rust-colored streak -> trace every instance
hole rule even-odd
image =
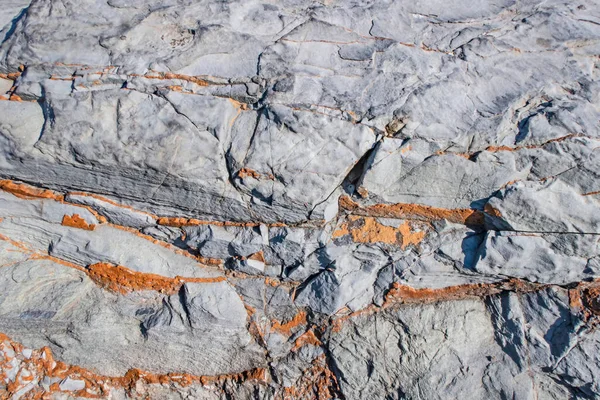
[[[124,375],[120,377],[115,377],[100,375],[79,366],[71,365],[55,360],[51,350],[47,347],[37,350],[33,350],[30,357],[26,358],[21,354],[25,348],[19,343],[10,339],[7,335],[0,333],[0,350],[4,350],[8,345],[15,352],[20,361],[19,371],[14,379],[10,380],[1,374],[10,367],[6,360],[0,363],[0,375],[7,384],[6,389],[7,398],[11,398],[31,383],[34,379],[40,382],[46,377],[60,380],[68,378],[85,382],[85,388],[71,392],[65,391],[76,397],[87,398],[108,398],[111,389],[124,389],[129,396],[134,392],[137,384],[156,384],[185,387],[195,384],[204,385],[220,385],[226,382],[240,383],[250,381],[266,383],[268,377],[267,372],[264,368],[257,368],[239,373],[208,376],[201,376],[184,373],[157,374],[137,369],[131,369]],[[27,399],[42,399],[51,398],[53,393],[61,392],[59,384],[55,383],[46,391],[41,384],[30,387],[26,394]]]
[[[582,299],[580,290],[576,289],[570,289],[569,292],[569,303],[571,308],[575,310],[583,310],[584,304],[583,306],[583,301]]]
[[[352,214],[364,216],[393,218],[402,219],[411,219],[424,221],[447,220],[451,222],[469,225],[483,225],[484,221],[483,212],[470,209],[446,209],[417,204],[404,203],[390,204],[378,204],[364,207],[355,202],[348,196],[342,196],[339,201],[340,208],[347,210]]]
[[[489,203],[485,205],[484,208],[485,213],[498,218],[502,218],[502,215],[500,211],[492,206]]]
[[[0,234],[0,240],[5,241],[9,243],[21,251],[21,252],[29,254],[33,253],[33,250],[29,249],[26,245],[20,242],[14,240],[2,234]]]
[[[524,149],[534,149],[546,146],[547,145],[553,143],[561,142],[572,138],[583,137],[583,135],[575,134],[570,134],[562,137],[551,139],[541,144],[537,145],[518,146],[514,147],[504,146],[488,146],[485,150],[489,152],[514,151],[518,151]]]
[[[171,294],[177,292],[183,283],[187,282],[204,283],[214,283],[226,281],[226,277],[222,276],[206,278],[202,278],[182,277],[178,276],[172,278],[150,273],[145,273],[134,271],[122,266],[117,266],[107,263],[99,263],[93,264],[85,268],[81,266],[47,254],[40,254],[29,248],[23,243],[13,240],[4,235],[0,234],[0,240],[8,242],[14,246],[20,251],[29,255],[28,260],[48,260],[58,264],[84,272],[100,287],[123,294],[136,290],[153,290]]]
[[[168,294],[173,294],[177,292],[185,282],[214,283],[225,281],[226,277],[200,278],[187,278],[178,276],[174,278],[167,277],[150,273],[144,273],[131,270],[122,266],[117,266],[107,263],[97,263],[89,266],[87,269],[88,276],[99,286],[109,290],[123,294],[133,291],[148,290],[157,291]]]
[[[259,252],[254,253],[248,257],[248,260],[252,260],[257,261],[264,263],[266,263],[266,260],[265,260],[263,251],[259,251]]]
[[[245,227],[255,227],[260,225],[259,223],[249,222],[218,221],[209,221],[190,218],[178,217],[161,217],[157,219],[157,223],[160,225],[175,227],[195,226],[204,225],[224,226]]]
[[[600,191],[594,191],[590,192],[582,194],[582,196],[588,196],[599,195],[600,193]]]
[[[247,222],[225,221],[215,221],[201,220],[192,218],[178,217],[161,217],[157,219],[157,224],[166,226],[177,227],[208,225],[227,227],[256,227],[262,224],[258,222]],[[284,223],[275,223],[265,224],[266,226],[273,227],[282,227],[286,226]]]
[[[58,194],[50,190],[45,189],[41,189],[25,184],[19,183],[9,180],[0,180],[0,189],[1,189],[23,199],[50,199],[58,201],[63,201],[64,197],[60,194]]]
[[[315,399],[328,399],[341,398],[339,385],[336,376],[330,369],[327,363],[325,355],[320,355],[313,360],[310,367],[302,373],[301,377],[294,386],[285,387],[282,394],[276,394],[275,399],[280,400]]]
[[[20,242],[14,240],[4,235],[0,234],[0,240],[5,241],[9,243],[19,250],[16,250],[28,255],[28,260],[48,260],[61,265],[76,269],[82,271],[86,271],[83,267],[47,254],[41,254],[36,252],[28,247],[24,244]]]
[[[82,218],[77,214],[73,214],[72,216],[66,215],[63,216],[62,225],[65,226],[77,228],[92,231],[95,229],[96,225],[94,224],[89,224]]]
[[[413,232],[410,222],[405,222],[397,227],[387,226],[380,223],[373,217],[366,217],[348,216],[349,221],[341,225],[337,230],[333,232],[332,237],[337,238],[347,235],[351,235],[353,241],[359,243],[374,243],[399,244],[403,250],[409,245],[417,245],[424,239],[425,235],[424,231]]]
[[[562,137],[554,138],[540,144],[527,145],[523,146],[518,146],[512,147],[504,145],[490,145],[483,150],[490,153],[505,152],[516,152],[522,150],[533,149],[537,149],[542,148],[550,144],[555,143],[562,142],[574,138],[582,137],[586,137],[585,135],[577,134],[569,134]],[[434,154],[438,155],[453,155],[462,157],[470,159],[482,151],[480,150],[472,153],[461,153],[455,152],[439,151]]]
[[[62,265],[71,268],[76,269],[83,272],[87,272],[85,268],[81,266],[53,256],[36,253],[32,253],[29,259],[34,260],[48,260],[54,263]]]
[[[431,289],[427,288],[419,289],[413,288],[409,286],[395,283],[386,295],[383,307],[386,307],[394,303],[400,302],[405,303],[412,303],[416,302],[420,303],[436,301],[453,300],[476,296],[484,296],[497,293],[501,290],[493,285],[479,284],[470,284],[454,286],[437,289]]]
[[[390,289],[386,294],[382,306],[371,305],[358,311],[337,317],[332,320],[332,327],[331,332],[336,333],[341,331],[347,321],[359,316],[373,314],[386,309],[404,304],[411,304],[416,303],[421,304],[434,303],[442,301],[459,300],[469,298],[481,298],[497,294],[506,291],[512,291],[518,293],[524,293],[539,290],[547,286],[546,285],[531,283],[517,279],[512,279],[496,283],[478,284],[467,284],[435,289],[431,289],[427,288],[419,289],[398,283],[394,283]]]
[[[260,179],[261,175],[256,171],[249,168],[243,168],[239,171],[238,172],[238,177],[241,178],[251,177],[255,179]]]
[[[369,194],[367,189],[361,186],[356,189],[357,193],[359,194],[361,198],[367,198]]]
[[[249,105],[245,103],[240,102],[231,98],[228,98],[228,99],[232,104],[232,105],[240,111],[246,111],[250,109]]]
[[[193,83],[199,86],[209,86],[209,82],[203,79],[193,76],[186,75],[173,73],[169,72],[152,72],[151,74],[147,74],[140,77],[148,79],[167,80],[171,80],[175,79]],[[140,76],[134,74],[133,76]]]
[[[422,242],[425,236],[425,231],[413,231],[410,222],[405,222],[397,228],[401,236],[401,248],[404,249],[410,245],[417,245]]]
[[[518,147],[500,146],[488,146],[485,150],[489,152],[493,152],[510,151],[516,151],[522,149],[522,147]]]
[[[60,77],[53,75],[48,79],[52,80],[63,81],[74,81],[75,79],[75,77],[74,76]]]
[[[585,286],[580,296],[581,300],[581,304],[586,307],[589,311],[595,315],[600,316],[600,282],[597,281],[592,283]]]
[[[569,304],[572,310],[573,311],[579,313],[583,317],[584,321],[588,321],[593,318],[595,321],[600,315],[600,280],[595,280],[590,282],[581,282],[576,286],[569,289]]]
[[[301,311],[295,315],[291,320],[285,323],[281,323],[280,321],[274,320],[270,321],[272,322],[271,329],[276,332],[280,333],[287,336],[290,336],[295,328],[307,324],[307,315],[305,311]]]
[[[108,225],[114,228],[133,234],[150,242],[154,244],[158,245],[171,251],[176,254],[189,258],[193,259],[198,262],[205,265],[209,265],[218,266],[223,264],[223,261],[218,259],[206,258],[194,255],[169,243],[159,240],[149,235],[144,234],[133,228],[109,223]]]
[[[294,343],[294,347],[292,349],[293,352],[295,352],[302,347],[308,345],[316,346],[320,346],[323,344],[316,335],[313,329],[310,329],[297,338]]]
[[[12,73],[0,73],[0,78],[3,79],[13,80],[13,81],[20,77],[21,73],[22,72],[14,72]]]
[[[69,195],[75,196],[90,197],[117,207],[133,211],[139,213],[147,215],[155,219],[158,217],[148,212],[139,210],[127,205],[119,203],[110,199],[96,194],[84,192],[69,192]]]

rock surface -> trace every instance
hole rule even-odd
[[[465,1],[313,1],[117,0],[101,1],[5,0],[0,7],[0,399],[111,399],[600,399],[600,133],[600,4],[592,0]]]

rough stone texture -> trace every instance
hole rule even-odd
[[[152,0],[3,0],[0,5],[0,398],[5,399],[155,399],[600,399],[600,133],[600,3],[592,0],[405,1],[401,0],[280,1]]]

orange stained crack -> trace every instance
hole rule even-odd
[[[409,245],[417,245],[425,238],[425,231],[414,232],[410,223],[407,221],[397,227],[387,226],[380,223],[374,217],[360,217],[351,215],[348,222],[344,223],[332,234],[332,238],[337,238],[347,235],[351,235],[353,241],[359,243],[376,243],[399,244],[403,250]]]
[[[510,147],[511,146],[501,145],[497,146],[491,145],[482,150],[490,153],[503,152],[513,152],[522,150],[527,149],[535,149],[542,148],[547,145],[553,143],[561,142],[573,138],[582,137],[586,137],[585,135],[577,134],[569,134],[562,137],[551,139],[543,143],[530,145]],[[472,157],[481,152],[482,151],[477,151],[473,153],[466,153],[450,152],[441,150],[435,153],[437,155],[454,155],[470,159]]]
[[[40,189],[23,183],[19,183],[9,180],[0,180],[0,189],[1,189],[23,199],[52,199],[58,201],[64,201],[64,196],[58,194],[51,190],[44,189]]]
[[[276,394],[275,399],[280,400],[315,399],[328,399],[341,398],[339,395],[340,389],[335,375],[330,369],[327,363],[326,356],[322,354],[313,360],[310,367],[302,372],[301,376],[294,386],[284,387],[282,394]]]
[[[95,216],[100,223],[106,222],[106,218],[98,213],[92,208],[88,206],[76,204],[65,201],[64,196],[61,194],[48,189],[42,189],[23,183],[19,183],[9,180],[0,180],[0,189],[5,191],[15,196],[25,200],[46,199],[57,201],[64,204],[70,204],[76,207],[82,208],[87,210]]]
[[[157,220],[157,216],[147,212],[136,209],[132,207],[115,201],[100,195],[84,192],[69,192],[69,195],[86,197],[90,197],[117,207],[133,211],[139,213],[145,214]]]
[[[596,195],[600,194],[600,191],[591,191],[593,192],[588,192],[581,195],[583,196],[589,196]]]
[[[53,256],[36,253],[32,253],[30,257],[31,260],[48,260],[61,265],[71,268],[79,270],[83,272],[87,272],[85,268],[81,266]]]
[[[32,350],[30,357],[21,356],[25,347],[4,334],[0,333],[0,351],[8,347],[14,351],[20,362],[19,369],[14,379],[9,380],[4,372],[12,367],[8,362],[13,360],[0,360],[0,378],[8,382],[6,386],[7,398],[11,398],[27,387],[31,388],[26,393],[24,398],[31,399],[50,399],[54,393],[65,392],[77,397],[86,398],[107,398],[110,394],[111,389],[123,389],[129,394],[135,391],[137,384],[156,384],[185,387],[195,384],[204,385],[220,385],[226,382],[234,382],[238,383],[249,381],[266,382],[268,378],[266,368],[257,368],[238,373],[207,376],[201,376],[184,373],[175,373],[159,374],[132,368],[122,376],[116,377],[101,375],[84,368],[55,360],[50,348],[44,347],[38,350]],[[61,391],[59,382],[52,384],[47,391],[40,385],[29,385],[33,381],[41,382],[45,377],[59,381],[67,378],[84,382],[85,388],[75,391]]]
[[[485,213],[498,218],[502,218],[502,215],[500,211],[492,206],[489,203],[485,205],[484,208]]]
[[[249,334],[255,339],[258,344],[264,347],[266,345],[264,337],[264,331],[261,327],[257,321],[255,317],[256,309],[244,303],[245,308],[247,312],[249,318],[248,329]]]
[[[13,81],[20,77],[21,73],[22,72],[14,72],[12,73],[0,73],[0,78],[2,79],[13,80]]]
[[[257,227],[261,225],[261,222],[215,221],[202,220],[192,218],[180,217],[159,217],[155,215],[124,204],[119,203],[110,199],[96,194],[84,192],[68,192],[73,195],[92,197],[115,206],[130,210],[147,215],[156,220],[158,225],[177,227],[204,225],[242,227]],[[87,210],[95,216],[100,223],[107,223],[107,218],[101,215],[91,206],[74,203],[66,200],[64,195],[47,189],[41,189],[31,185],[15,182],[11,180],[0,180],[0,189],[10,193],[20,198],[28,200],[37,199],[51,199],[66,204],[70,204]],[[156,242],[156,240],[146,235],[141,234],[136,230],[123,226],[110,223],[109,225],[115,227],[134,233],[138,233],[142,237]],[[288,226],[284,223],[278,222],[263,224],[269,227],[283,227]],[[324,220],[314,220],[315,224],[324,225]]]
[[[156,222],[160,225],[176,227],[193,226],[206,225],[223,226],[246,227],[255,227],[260,225],[259,223],[249,222],[218,221],[213,221],[201,220],[192,218],[178,217],[159,217]]]
[[[569,134],[562,137],[551,139],[545,142],[538,145],[532,145],[512,147],[506,146],[488,146],[485,150],[489,152],[512,151],[517,151],[523,149],[533,149],[542,147],[548,144],[560,142],[573,138],[580,137],[584,137],[583,135],[577,134]]]
[[[29,248],[22,243],[11,239],[4,235],[0,234],[0,240],[6,241],[14,246],[24,253],[29,255],[29,260],[48,260],[58,264],[84,272],[100,287],[122,294],[137,290],[152,290],[170,294],[176,293],[185,282],[196,283],[214,283],[226,281],[226,277],[222,276],[205,278],[179,277],[172,278],[150,273],[145,273],[134,271],[122,266],[118,266],[107,263],[96,263],[85,268],[81,266],[59,258],[46,254],[41,254]]]
[[[209,82],[203,79],[193,76],[186,75],[173,73],[169,72],[152,72],[145,75],[135,75],[137,74],[130,75],[148,79],[169,80],[175,79],[190,82],[200,86],[209,86]]]
[[[225,227],[231,226],[232,227],[256,227],[262,224],[258,222],[248,222],[226,221],[212,221],[181,217],[159,217],[156,224],[161,225],[175,227],[195,226],[204,225],[209,225]],[[264,225],[271,227],[283,227],[287,225],[281,223],[270,223]]]
[[[233,105],[236,108],[240,111],[245,111],[249,110],[249,105],[245,103],[240,102],[231,98],[228,98],[228,99]]]
[[[481,296],[499,293],[501,290],[494,285],[486,284],[469,284],[446,287],[447,288],[433,289],[425,288],[419,289],[397,283],[394,283],[392,287],[387,293],[385,297],[383,306],[384,308],[396,302],[408,303],[417,302],[423,302],[447,300],[453,300],[475,296]]]
[[[471,155],[467,153],[448,152],[447,152],[443,150],[439,150],[434,153],[435,155],[440,156],[447,155],[451,155],[460,157],[464,158],[469,159]]]
[[[299,311],[292,319],[285,323],[281,323],[280,321],[274,320],[270,321],[272,322],[271,329],[276,332],[280,333],[287,336],[291,335],[293,330],[298,327],[307,324],[307,315],[305,311]]]
[[[584,307],[580,289],[575,288],[573,289],[569,289],[569,303],[570,307],[576,310],[583,310]]]
[[[512,291],[518,293],[524,293],[536,291],[544,288],[546,285],[532,283],[517,279],[510,279],[510,280],[494,283],[467,284],[459,285],[436,289],[425,288],[421,289],[415,288],[395,282],[386,294],[382,305],[378,306],[373,304],[362,309],[351,313],[334,318],[331,323],[332,328],[331,332],[336,333],[341,331],[347,321],[363,315],[370,315],[392,307],[404,304],[419,304],[434,303],[442,301],[457,300],[469,298],[482,298],[500,293],[504,291]]]
[[[280,281],[277,280],[273,278],[267,276],[264,280],[265,284],[270,286],[273,287],[277,287],[280,285]]]
[[[577,310],[581,311],[585,320],[589,320],[593,317],[600,317],[600,280],[595,280],[591,282],[584,282],[580,283],[573,289],[569,290],[570,304],[573,307]]]
[[[21,97],[13,93],[10,95],[8,100],[11,101],[21,102],[24,100]]]
[[[263,251],[261,249],[261,251],[254,253],[247,258],[249,260],[260,261],[258,262],[266,263],[266,260],[265,260]]]
[[[168,89],[172,91],[179,92],[183,92],[183,87],[180,85],[170,85],[172,86],[167,86],[167,90]]]
[[[397,228],[401,236],[402,243],[401,244],[401,248],[404,249],[410,245],[417,245],[422,242],[425,236],[425,231],[413,231],[411,223],[405,222]]]
[[[52,80],[67,81],[71,81],[75,80],[75,78],[74,76],[60,77],[53,75],[48,79]]]
[[[294,347],[292,348],[292,352],[296,352],[298,350],[302,347],[308,345],[316,346],[320,346],[323,344],[316,335],[313,329],[310,329],[297,338],[294,343]]]
[[[445,220],[451,222],[469,225],[481,225],[484,223],[483,212],[470,209],[450,209],[440,208],[417,204],[408,203],[386,204],[377,204],[369,206],[362,206],[357,203],[348,196],[341,196],[339,200],[339,206],[352,214],[364,216],[393,218],[402,219],[412,219],[424,221]]]
[[[99,286],[108,290],[124,294],[132,291],[147,290],[157,291],[168,294],[173,294],[179,291],[182,285],[187,282],[204,283],[215,283],[227,280],[224,276],[207,278],[188,278],[178,276],[174,278],[167,277],[151,273],[144,273],[131,270],[122,266],[114,265],[107,263],[97,263],[88,266],[87,271],[89,277]]]
[[[238,177],[242,178],[251,177],[255,179],[260,179],[261,175],[256,171],[249,168],[243,168],[239,171],[238,172]]]
[[[72,216],[66,215],[63,216],[62,225],[65,226],[77,228],[92,231],[95,229],[96,225],[94,224],[89,224],[82,218],[77,214],[73,214]]]
[[[20,242],[14,240],[4,235],[0,234],[0,240],[5,241],[9,243],[15,247],[21,252],[29,255],[28,260],[49,260],[55,263],[82,271],[86,272],[83,267],[47,254],[40,254],[29,248],[24,244]]]
[[[488,146],[485,150],[489,152],[511,151],[516,151],[522,149],[522,147],[518,147],[500,146]]]
[[[368,193],[369,194],[367,189],[361,186],[357,188],[357,193],[363,198],[364,198],[368,197]]]
[[[405,147],[400,150],[400,152],[401,154],[405,154],[411,150],[412,150],[412,147],[413,146],[409,145]]]
[[[0,240],[5,241],[9,243],[23,252],[29,254],[33,253],[33,250],[29,249],[26,245],[20,242],[14,240],[2,234],[0,234]]]

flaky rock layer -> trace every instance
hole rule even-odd
[[[600,99],[599,94],[600,4],[591,0],[408,1],[400,0],[281,1],[151,0],[4,0],[0,6],[0,398],[13,399],[509,399],[600,399],[600,336],[596,328],[600,314]]]

